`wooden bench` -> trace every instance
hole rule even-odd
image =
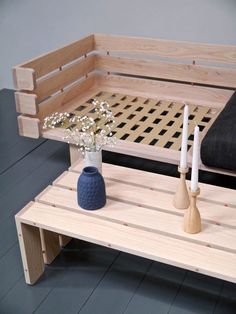
[[[161,262],[236,283],[236,191],[200,183],[201,193],[198,204],[202,218],[202,232],[194,235],[185,233],[182,228],[184,210],[177,210],[172,204],[173,198],[179,179],[103,163],[103,173],[106,182],[107,198],[107,203],[105,207],[96,211],[86,211],[78,207],[76,187],[78,177],[83,165],[79,162],[59,177],[52,185],[48,187],[21,211],[15,216],[26,282],[33,285],[44,271],[44,264],[50,264],[60,252],[60,245],[64,245],[73,237]]]
[[[35,138],[42,137],[63,141],[63,131],[60,127],[50,131],[42,130],[42,122],[45,117],[56,111],[65,111],[86,114],[91,111],[91,98],[95,97],[101,100],[106,100],[110,103],[116,118],[116,127],[115,132],[119,142],[115,147],[106,149],[122,153],[175,164],[179,164],[179,151],[181,143],[181,131],[183,107],[183,101],[188,103],[190,107],[189,150],[189,164],[191,159],[194,123],[198,123],[203,137],[229,99],[236,87],[236,46],[215,45],[143,38],[97,34],[93,34],[80,40],[14,67],[13,72],[16,90],[15,94],[17,111],[21,114],[18,118],[19,130],[21,135]],[[235,176],[235,172],[207,167],[201,163],[201,169]],[[79,157],[75,147],[71,145],[71,156],[72,162]]]

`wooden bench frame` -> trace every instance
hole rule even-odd
[[[45,264],[50,264],[60,252],[60,246],[68,243],[70,237],[80,239],[178,267],[236,283],[236,245],[235,241],[236,229],[236,199],[234,190],[214,186],[203,183],[199,184],[201,191],[198,201],[198,205],[202,219],[202,231],[197,234],[188,234],[183,231],[183,219],[184,211],[177,209],[173,206],[173,197],[180,179],[142,171],[103,163],[103,174],[106,182],[107,202],[104,208],[93,211],[82,210],[77,203],[77,181],[84,163],[77,163],[61,175],[49,186],[36,197],[34,202],[31,202],[15,216],[26,282],[33,285],[43,273]]]
[[[82,39],[17,66],[12,70],[16,89],[15,95],[17,111],[21,114],[18,118],[19,131],[21,135],[34,138],[43,137],[63,141],[61,130],[42,131],[42,122],[45,117],[56,111],[72,111],[90,98],[102,91],[168,101],[194,103],[200,106],[205,106],[216,110],[215,118],[224,107],[236,87],[236,46],[216,45],[143,38],[96,34],[92,34]],[[115,147],[106,149],[122,153],[175,164],[179,164],[179,151],[155,146],[144,145],[120,139]],[[213,169],[200,164],[201,169],[235,176],[236,173],[219,169]],[[76,155],[75,148],[71,145],[71,154],[73,160]],[[214,118],[204,131],[203,136],[214,120]],[[191,149],[188,158],[191,165]]]

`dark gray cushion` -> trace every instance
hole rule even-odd
[[[201,158],[204,165],[211,167],[224,168],[222,169],[232,170],[236,171],[236,93],[235,91],[230,99],[227,103],[224,108],[208,131],[202,142],[201,149]]]

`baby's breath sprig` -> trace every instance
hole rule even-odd
[[[90,117],[86,115],[82,116],[78,115],[70,115],[68,112],[60,113],[57,112],[46,118],[45,118],[43,127],[44,129],[53,128],[60,126],[62,126],[67,122],[77,125],[73,129],[67,128],[64,134],[64,140],[72,144],[76,144],[83,154],[86,151],[96,151],[100,150],[103,146],[107,145],[112,146],[116,143],[116,139],[113,135],[112,131],[115,125],[115,120],[112,112],[110,109],[109,104],[105,101],[101,101],[94,99],[92,103],[94,108],[93,107],[93,112],[96,113],[96,118]]]
[[[62,126],[66,120],[70,117],[70,114],[66,112],[62,113],[55,112],[50,116],[45,118],[44,121],[43,129],[52,128],[59,127],[57,126]]]

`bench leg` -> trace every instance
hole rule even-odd
[[[65,247],[72,239],[73,238],[63,235],[59,235],[59,241],[60,247]]]
[[[57,256],[60,252],[60,250],[59,237],[57,233],[42,229],[40,229],[40,236],[41,240],[42,248],[44,263],[47,264],[51,264],[52,262]]]
[[[75,145],[70,144],[69,146],[70,156],[70,161],[72,166],[75,162],[80,160],[81,158],[82,160],[82,156],[81,154],[78,150],[78,147]]]
[[[16,223],[19,241],[21,254],[24,270],[25,279],[26,283],[30,284],[34,284],[44,272],[44,264],[42,251],[40,235],[39,228],[29,225],[22,223],[16,218]]]

